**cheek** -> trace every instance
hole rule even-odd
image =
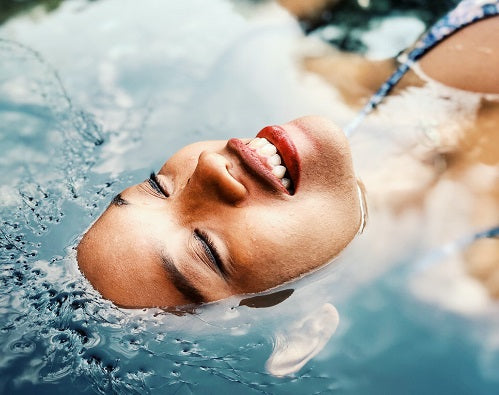
[[[261,206],[247,211],[244,218],[237,222],[237,227],[231,229],[232,241],[232,246],[238,266],[238,282],[242,292],[256,292],[273,287],[295,278],[325,264],[343,249],[347,240],[342,237],[346,234],[342,228],[341,213],[333,207],[332,199],[321,196],[313,195],[310,199],[294,205],[288,202],[278,207]]]
[[[265,273],[280,272],[285,263],[292,261],[303,252],[303,246],[307,246],[310,234],[315,232],[311,224],[315,222],[303,217],[302,213],[291,208],[282,207],[274,209],[264,207],[257,210],[252,210],[239,222],[238,228],[234,234],[241,242],[238,250],[240,254],[244,254],[244,259],[249,262],[249,266]]]
[[[195,152],[189,153],[187,152],[182,154],[176,154],[165,163],[161,169],[161,171],[169,171],[174,170],[185,169],[185,167],[192,167],[196,163],[200,153]]]
[[[297,204],[282,208],[276,212],[267,215],[265,225],[260,234],[272,241],[274,251],[279,250],[281,255],[291,260],[295,259],[302,261],[311,260],[313,265],[321,264],[339,252],[354,236],[360,215],[352,197],[345,197],[340,199],[327,193],[318,191]]]
[[[193,173],[196,167],[197,162],[199,155],[192,155],[190,156],[184,156],[180,158],[173,158],[166,162],[160,170],[159,173],[168,177],[172,179],[176,187],[184,187],[188,180]]]
[[[176,152],[161,168],[160,173],[165,174],[174,174],[178,172],[182,173],[187,172],[192,173],[197,163],[199,155],[206,150],[214,151],[221,150],[225,145],[227,141],[205,141],[192,144],[185,147]]]

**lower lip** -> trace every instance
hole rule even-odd
[[[269,126],[262,129],[256,137],[265,138],[271,142],[277,149],[293,181],[295,192],[296,192],[298,185],[300,170],[300,162],[297,150],[293,143],[285,131],[280,126]],[[254,174],[263,180],[274,189],[289,195],[289,191],[284,187],[278,178],[273,175],[271,171],[262,161],[259,155],[251,148],[240,140],[233,138],[228,141],[228,147],[238,154],[245,166]]]

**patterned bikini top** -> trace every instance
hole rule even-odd
[[[463,0],[452,10],[438,21],[418,40],[413,49],[408,52],[404,60],[397,69],[370,99],[364,107],[359,113],[344,129],[347,137],[350,137],[367,115],[373,111],[384,99],[407,72],[416,62],[430,50],[452,34],[469,25],[486,18],[499,15],[499,0]]]

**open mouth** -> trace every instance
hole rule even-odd
[[[276,147],[265,138],[257,137],[250,141],[247,145],[254,150],[259,157],[263,164],[267,166],[271,172],[273,176],[275,176],[291,195],[294,193],[294,186],[288,171]]]
[[[227,145],[237,152],[248,169],[275,188],[290,195],[294,194],[298,185],[300,165],[299,157],[296,148],[284,129],[278,126],[268,126],[260,131],[257,136],[246,144],[238,139],[231,139]]]

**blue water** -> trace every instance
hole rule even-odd
[[[495,394],[499,385],[499,351],[497,309],[493,303],[485,309],[458,310],[413,290],[413,282],[426,281],[417,266],[433,248],[407,225],[411,218],[397,220],[398,227],[384,229],[391,243],[387,249],[370,243],[368,229],[335,264],[293,285],[293,295],[274,307],[257,309],[239,305],[240,297],[201,307],[191,314],[150,309],[132,311],[119,309],[99,297],[78,272],[74,248],[79,237],[120,189],[141,180],[185,143],[205,139],[254,135],[262,125],[277,123],[308,113],[319,113],[345,124],[355,113],[314,76],[304,76],[296,54],[317,45],[314,38],[304,42],[298,24],[278,7],[254,4],[216,0],[208,8],[202,0],[177,2],[108,0],[99,2],[69,1],[53,12],[19,15],[0,27],[0,148],[1,233],[0,238],[0,394],[96,393],[317,394],[321,393],[370,394]],[[339,327],[323,349],[300,370],[286,377],[275,377],[265,368],[279,333],[287,333],[297,321],[315,314],[325,302],[334,305],[340,315]],[[370,228],[378,230],[374,217]]]

